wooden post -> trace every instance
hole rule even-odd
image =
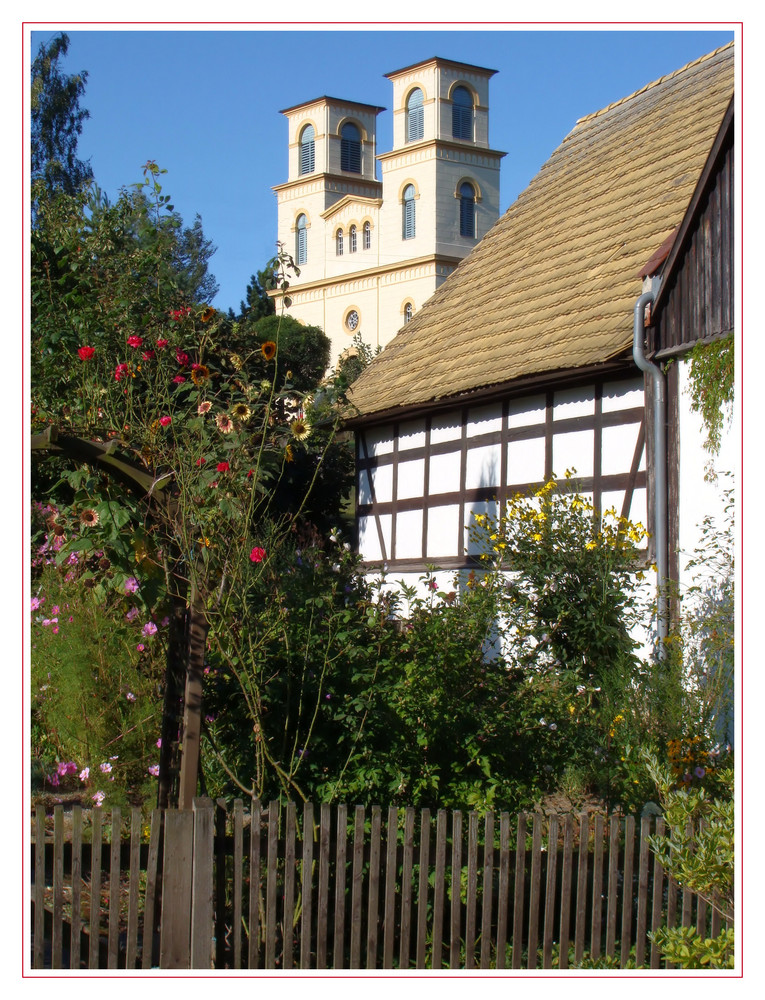
[[[193,850],[192,875],[190,969],[209,969],[213,967],[213,877],[214,825],[213,804],[209,798],[195,798],[193,804]]]
[[[208,626],[200,596],[194,584],[192,584],[188,626],[188,649],[184,703],[179,800],[178,806],[180,810],[190,809],[196,795],[199,763],[202,698],[202,683]]]
[[[193,855],[193,813],[189,810],[169,810],[165,815],[165,830],[162,893],[162,920],[160,950],[160,969],[190,969],[191,894]]]

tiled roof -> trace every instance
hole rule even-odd
[[[428,402],[533,375],[601,363],[619,355],[631,344],[633,307],[642,287],[639,270],[681,221],[733,93],[733,42],[610,106],[580,120],[521,195],[442,286],[355,382],[350,399],[358,414],[367,415]]]

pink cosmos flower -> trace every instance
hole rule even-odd
[[[134,606],[127,612],[125,616],[128,621],[132,621],[137,617],[139,613],[138,608]]]
[[[130,702],[135,702],[136,700],[136,695],[132,692],[128,691],[126,695],[126,699]]]
[[[89,767],[85,767],[79,774],[79,778],[83,783],[89,781],[89,775],[90,771]]]
[[[98,808],[103,805],[102,804],[105,798],[105,793],[101,791],[97,791],[92,797],[92,798]]]
[[[143,643],[138,643],[136,649],[137,647],[137,651],[142,652],[146,649]]]
[[[46,598],[33,597],[31,600],[31,610],[34,611],[38,610],[44,602]]]
[[[157,632],[157,628],[156,624],[152,622],[149,622],[144,625],[142,630],[142,634],[147,637],[156,633]]]
[[[139,584],[138,580],[134,577],[130,577],[125,580],[124,589],[126,594],[135,593],[139,588]]]
[[[167,415],[159,418],[159,422],[162,426],[166,426],[170,425],[172,421],[172,417]]]
[[[100,772],[107,774],[112,771],[112,764],[109,762],[104,762],[99,765]]]
[[[263,548],[255,546],[251,551],[250,556],[250,560],[255,563],[259,563],[263,561],[266,556],[266,552]]]
[[[180,384],[185,382],[186,378],[181,375],[177,375],[179,376],[174,377],[172,381],[173,383]]]
[[[159,765],[155,764],[148,767],[148,773],[155,777],[159,775]]]

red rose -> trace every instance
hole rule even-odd
[[[125,363],[121,363],[116,366],[114,374],[115,380],[120,381],[124,377],[126,377],[129,373],[128,365]]]
[[[163,426],[168,426],[172,421],[171,416],[163,416],[159,418],[159,423]]]
[[[180,365],[186,365],[189,360],[189,355],[179,349],[176,352],[176,359]]]
[[[95,348],[88,346],[80,346],[77,352],[79,357],[83,360],[88,360],[92,358],[95,353]]]
[[[222,461],[217,464],[216,470],[219,472],[225,472],[230,471],[230,467],[228,461]]]
[[[256,546],[251,551],[250,556],[250,560],[255,563],[259,563],[263,561],[266,556],[266,553],[264,549]]]
[[[143,338],[139,336],[135,335],[131,335],[127,340],[128,345],[134,348],[138,348],[142,346],[143,342]]]
[[[169,342],[167,339],[158,339],[157,341],[157,345],[156,345],[158,349],[163,349],[168,346]]]

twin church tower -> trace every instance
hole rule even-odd
[[[376,152],[376,117],[384,108],[325,96],[284,110],[289,125],[289,180],[275,187],[278,203],[278,240],[294,258],[301,274],[290,282],[288,313],[303,323],[320,326],[331,340],[334,360],[350,347],[356,333],[371,347],[384,346],[417,311],[498,219],[500,162],[505,154],[489,148],[488,109],[489,80],[495,71],[436,57],[386,75],[393,85],[393,150]],[[382,180],[376,179],[379,160]]]

